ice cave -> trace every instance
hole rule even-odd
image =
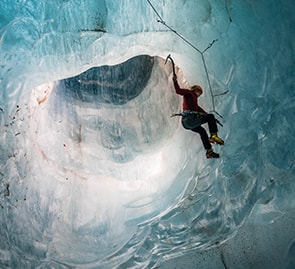
[[[0,267],[5,269],[42,268],[91,268],[95,269],[162,268],[236,268],[295,268],[295,168],[294,164],[295,76],[295,9],[293,0],[50,0],[0,0],[0,86]],[[201,106],[212,112],[223,125],[219,127],[219,135],[226,141],[224,146],[214,145],[214,149],[220,154],[220,159],[207,159],[198,135],[183,128],[179,117],[170,116],[181,111],[182,99],[174,92],[171,63],[164,60],[170,54],[175,61],[179,82],[184,88],[196,84],[202,85],[204,93],[200,100]],[[184,255],[204,255],[197,264],[186,260],[184,266],[177,265]],[[273,237],[274,252],[264,251]],[[212,252],[223,249],[220,256],[210,259]],[[251,227],[244,236],[241,231],[244,227]],[[264,260],[258,260],[258,252],[264,253]]]

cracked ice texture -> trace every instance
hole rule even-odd
[[[170,52],[179,68],[178,74],[181,85],[198,83],[204,87],[205,93],[199,102],[207,111],[214,108],[200,54],[157,21],[157,17],[146,1],[64,1],[36,2],[27,0],[21,2],[1,1],[1,69],[0,130],[1,134],[0,179],[1,265],[12,268],[43,267],[67,268],[73,266],[85,268],[139,268],[156,266],[160,258],[176,257],[192,249],[204,249],[231,237],[252,211],[254,221],[269,222],[280,216],[284,211],[294,207],[294,127],[294,21],[291,0],[278,5],[277,1],[174,1],[155,1],[154,6],[166,22],[202,50],[215,39],[219,39],[204,55],[215,98],[216,109],[224,118],[220,134],[225,140],[225,146],[216,148],[222,156],[219,160],[206,160],[198,136],[181,128],[178,118],[170,118],[171,114],[181,109],[181,100],[174,92],[171,80],[171,67],[163,62]]]

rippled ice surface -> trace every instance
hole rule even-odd
[[[157,21],[157,16],[147,1],[65,1],[37,2],[28,0],[19,2],[1,1],[1,67],[0,131],[1,135],[0,178],[0,247],[0,265],[5,268],[152,268],[162,260],[181,255],[193,249],[205,249],[230,239],[252,212],[253,221],[268,223],[281,216],[284,211],[294,208],[294,132],[292,125],[294,118],[294,21],[291,1],[286,1],[278,7],[276,1],[263,1],[258,4],[251,1],[172,1],[168,4],[159,0],[153,5],[165,21],[202,50],[214,39],[219,39],[204,55],[214,96],[212,100],[201,55]],[[204,86],[205,94],[200,101],[205,110],[216,109],[223,117],[224,128],[220,128],[220,136],[225,139],[225,146],[215,148],[222,156],[217,160],[207,160],[198,137],[182,128],[178,119],[170,115],[181,110],[181,100],[173,90],[171,68],[164,60],[170,52],[178,65],[178,76],[182,86],[198,83]]]

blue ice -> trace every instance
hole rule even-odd
[[[294,6],[291,0],[279,4],[274,0],[252,1],[220,1],[203,0],[155,1],[75,0],[57,1],[12,1],[2,0],[0,4],[0,87],[0,225],[0,268],[155,268],[164,261],[193,251],[210,249],[232,240],[246,221],[262,224],[271,223],[295,208],[294,133],[293,122],[295,117],[294,72]],[[180,84],[184,86],[202,84],[205,93],[200,102],[201,106],[214,113],[223,124],[218,133],[225,141],[224,147],[214,146],[222,157],[217,160],[207,160],[199,138],[196,134],[183,129],[178,118],[170,115],[181,111],[181,98],[173,92],[171,63],[165,64],[165,58],[170,53],[175,61]],[[284,245],[286,265],[293,266],[294,235],[290,235],[289,244]]]

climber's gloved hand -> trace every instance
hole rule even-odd
[[[173,81],[176,82],[177,81],[177,77],[175,73],[173,76]]]

